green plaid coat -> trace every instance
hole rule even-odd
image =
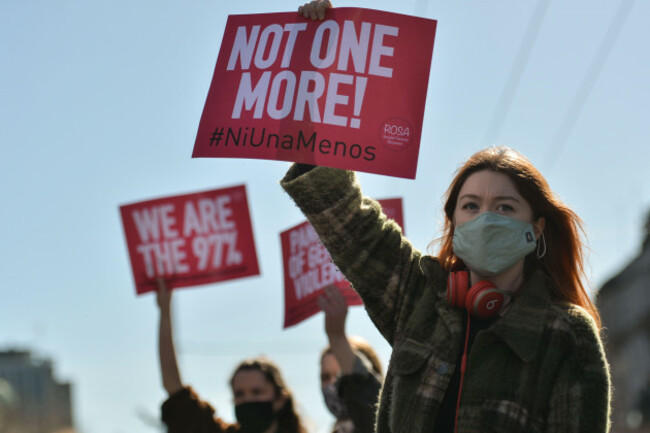
[[[384,385],[380,394],[376,428],[377,433],[402,433],[431,432],[441,403],[461,353],[464,340],[462,312],[450,306],[445,300],[447,274],[437,260],[416,250],[393,221],[386,218],[377,202],[364,197],[353,172],[319,166],[307,172],[301,165],[293,165],[281,183],[315,228],[335,263],[360,294],[371,319],[393,348]],[[458,419],[458,431],[462,433],[495,432],[596,433],[608,431],[610,415],[610,376],[598,329],[590,316],[579,306],[551,302],[548,289],[550,282],[538,271],[525,284],[519,295],[504,315],[489,328],[478,333],[469,354]]]

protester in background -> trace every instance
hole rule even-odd
[[[345,326],[348,309],[345,298],[336,286],[327,286],[318,300],[318,304],[325,314],[325,329],[330,345],[321,353],[321,384],[325,403],[329,410],[336,418],[332,433],[369,433],[374,431],[376,405],[382,381],[382,368],[378,356],[368,342],[358,337],[346,337]]]
[[[173,341],[171,317],[171,291],[167,290],[164,280],[159,279],[157,301],[160,311],[159,334],[159,353],[163,385],[170,397],[162,404],[162,418],[168,428],[168,433],[217,433],[221,432],[262,433],[302,433],[306,432],[294,407],[293,398],[283,379],[278,367],[268,359],[261,357],[245,360],[238,365],[232,375],[230,382],[233,394],[237,424],[229,424],[215,416],[215,410],[207,403],[201,400],[191,387],[183,385],[178,367]]]
[[[377,201],[364,197],[354,171],[294,163],[280,183],[311,222],[333,260],[360,295],[371,318],[393,349],[378,408],[376,432],[524,432],[607,433],[610,423],[610,375],[601,340],[599,314],[585,290],[580,218],[554,195],[541,173],[517,151],[502,146],[476,152],[458,171],[446,194],[444,231],[437,257],[426,255],[414,248],[394,221],[387,219]],[[304,9],[319,6],[319,1],[303,6],[303,15],[310,16]]]

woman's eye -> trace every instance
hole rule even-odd
[[[511,205],[507,204],[500,204],[497,208],[498,211],[503,212],[510,212],[514,211],[514,209]]]
[[[462,207],[462,209],[469,210],[475,210],[479,209],[479,207],[477,203],[471,202],[466,202]]]

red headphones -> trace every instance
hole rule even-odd
[[[470,287],[469,278],[469,272],[465,271],[460,271],[456,272],[450,272],[447,285],[447,300],[453,306],[460,308],[466,308],[470,314],[483,318],[488,318],[497,314],[503,305],[507,298],[506,294],[498,289],[492,282],[484,280],[478,282]]]

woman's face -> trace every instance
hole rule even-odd
[[[277,396],[273,384],[269,382],[261,371],[257,370],[240,370],[234,377],[232,383],[232,390],[234,398],[234,404],[238,405],[243,403],[265,401],[273,401],[274,411],[279,411],[284,403],[285,399],[283,396]]]
[[[519,194],[513,181],[507,175],[489,170],[483,170],[474,173],[468,177],[460,190],[454,213],[454,226],[459,226],[475,218],[482,213],[488,211],[519,220],[533,223],[537,237],[540,231],[539,222],[533,221],[533,211],[528,202]]]
[[[321,360],[321,385],[325,386],[335,382],[341,373],[341,369],[339,364],[333,354],[329,353],[323,356]]]

